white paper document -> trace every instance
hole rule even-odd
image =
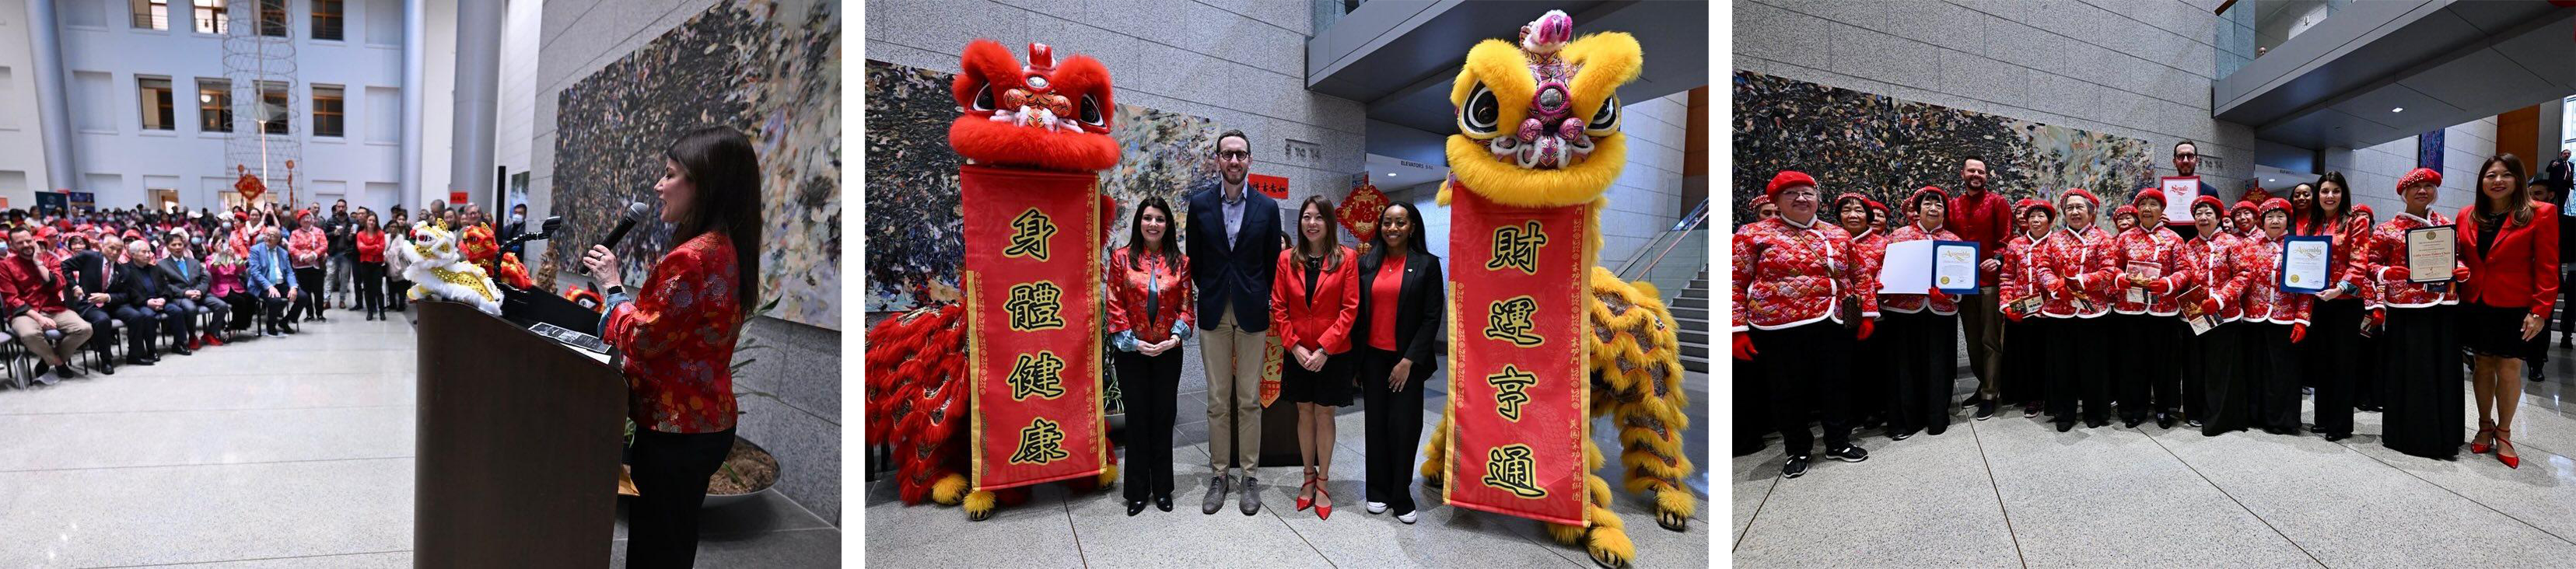
[[[1881,271],[1878,276],[1882,286],[1879,294],[1923,294],[1933,287],[1935,258],[1933,252],[1935,242],[1930,240],[1916,240],[1889,244],[1886,250]]]

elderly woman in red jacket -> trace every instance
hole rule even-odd
[[[1179,348],[1195,330],[1194,303],[1188,263],[1172,233],[1174,216],[1167,201],[1158,196],[1144,198],[1136,207],[1126,245],[1112,251],[1102,272],[1108,294],[1105,325],[1128,421],[1122,435],[1128,452],[1123,491],[1129,517],[1143,511],[1149,497],[1160,511],[1171,512],[1173,434],[1177,385],[1183,362]]]
[[[2455,458],[2463,437],[2459,429],[2464,420],[2461,399],[2463,362],[2457,329],[2452,320],[2458,309],[2458,282],[2468,277],[2466,266],[2454,262],[2449,282],[2414,282],[2408,260],[2408,232],[2415,229],[2453,225],[2454,220],[2432,209],[2442,178],[2436,170],[2418,168],[2399,180],[2397,188],[2407,207],[2377,227],[2363,260],[2375,283],[2366,299],[2372,307],[2372,318],[2383,326],[2377,337],[2382,346],[2373,352],[2379,378],[2384,383],[2382,445],[2412,455],[2445,460]]]
[[[1732,238],[1733,355],[1739,360],[1755,360],[1770,386],[1770,415],[1782,435],[1787,459],[1782,477],[1797,478],[1807,470],[1814,441],[1807,426],[1810,409],[1821,412],[1827,457],[1850,462],[1867,460],[1867,452],[1850,443],[1846,387],[1855,340],[1869,337],[1877,317],[1876,275],[1862,271],[1850,234],[1834,224],[1818,222],[1820,191],[1813,177],[1797,171],[1782,171],[1764,188],[1780,207],[1780,215],[1743,226]]]
[[[1940,293],[1937,285],[1923,294],[1882,293],[1879,300],[1886,322],[1876,337],[1884,344],[1893,385],[1893,400],[1886,410],[1890,439],[1903,440],[1920,431],[1936,436],[1946,431],[1957,366],[1959,335],[1957,298]],[[1898,205],[1908,210],[1913,221],[1890,232],[1886,241],[1894,243],[1925,240],[1958,241],[1959,237],[1945,228],[1948,195],[1942,188],[1926,186]]]
[[[2077,420],[2079,399],[2089,426],[2107,425],[2111,390],[2109,358],[2101,357],[2113,347],[2107,339],[2114,330],[2104,317],[2112,311],[2111,294],[2114,279],[2093,273],[2112,251],[2112,235],[2097,224],[2099,198],[2085,189],[2068,189],[2060,195],[2063,229],[2037,242],[2037,283],[2042,286],[2043,297],[2058,301],[2042,303],[2045,315],[2057,320],[2059,341],[2046,355],[2044,399],[2061,432],[2068,431]],[[2025,418],[2038,414],[2037,408],[2025,408]]]
[[[1884,218],[1874,206],[1875,202],[1860,193],[1847,191],[1834,199],[1837,224],[1852,236],[1858,267],[1862,274],[1878,275],[1884,265],[1884,255],[1889,241],[1883,231],[1879,231],[1874,222]],[[1865,430],[1876,426],[1885,419],[1883,413],[1892,400],[1890,393],[1893,387],[1889,376],[1891,372],[1884,358],[1865,358],[1853,363],[1849,386],[1846,391],[1855,428]],[[1886,334],[1878,334],[1858,342],[1859,353],[1884,353]],[[1865,294],[1876,294],[1877,290],[1861,290]]]
[[[2213,302],[2242,301],[2242,321],[2249,323],[2245,375],[2238,379],[2256,386],[2253,408],[2254,422],[2272,434],[2295,435],[2299,427],[2301,362],[2293,348],[2306,337],[2313,296],[2282,291],[2278,286],[2283,240],[2290,228],[2290,202],[2276,198],[2267,200],[2259,209],[2261,222],[2257,237],[2240,248],[2234,260],[2242,279],[2219,291]]]
[[[2013,208],[2020,227],[1995,256],[1998,264],[1998,313],[2006,319],[2004,335],[2013,339],[2012,349],[2004,352],[2003,374],[2020,379],[2006,384],[1998,397],[2005,402],[2024,402],[2026,419],[2037,410],[2036,402],[2043,397],[2052,356],[2061,349],[2064,338],[2061,327],[2073,312],[2071,296],[2050,294],[2039,278],[2042,244],[2062,236],[2056,230],[2057,209],[2046,200],[2026,199],[2017,202]],[[1981,406],[1976,420],[1990,419],[1993,413]]]
[[[1299,511],[1315,506],[1319,517],[1328,518],[1333,505],[1325,486],[1329,480],[1335,437],[1334,409],[1351,404],[1356,390],[1354,358],[1350,357],[1350,331],[1357,317],[1359,293],[1355,251],[1337,244],[1330,200],[1320,195],[1307,198],[1300,207],[1296,247],[1282,252],[1276,266],[1270,301],[1272,322],[1289,356],[1281,377],[1283,399],[1297,404],[1300,455],[1306,477],[1296,502]]]
[[[2236,323],[2242,318],[2242,302],[2219,291],[2242,289],[2244,272],[2235,259],[2245,240],[2231,232],[2220,230],[2220,220],[2228,214],[2217,197],[2205,194],[2195,198],[2192,208],[2197,234],[2181,246],[2189,281],[2179,300],[2205,317],[2212,328],[2193,338],[2193,348],[2185,358],[2183,391],[2185,422],[2208,436],[2245,429],[2249,417],[2252,388],[2241,373],[2245,325]],[[2250,202],[2239,202],[2237,208],[2250,216],[2255,208]]]
[[[2115,315],[2107,318],[2100,335],[2121,346],[2185,346],[2188,333],[2178,316],[2180,307],[2174,294],[2189,280],[2182,237],[2164,223],[2137,225],[2117,235],[2091,276],[2111,292],[2109,300]],[[2180,376],[2174,358],[2150,358],[2113,366],[2112,371],[2124,423],[2133,428],[2151,416],[2161,428],[2171,429],[2180,418],[2183,399],[2180,393]],[[2165,208],[2165,195],[2160,189],[2151,187],[2134,192],[2129,209],[2156,212],[2160,217]]]
[[[2460,211],[2459,247],[2470,277],[2461,287],[2462,308],[2458,324],[2462,342],[2472,354],[2473,389],[2480,415],[2479,430],[2469,446],[2473,453],[2495,452],[2499,461],[2518,469],[2519,455],[2510,438],[2510,427],[2519,404],[2521,365],[2539,345],[2532,341],[2543,329],[2558,291],[2558,207],[2531,201],[2521,160],[2510,152],[2489,157],[2481,166],[2476,202]]]

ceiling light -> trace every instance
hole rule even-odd
[[[2396,107],[2391,110],[2392,113],[2398,113],[2403,112],[2404,109],[2401,107]]]
[[[1393,172],[1389,172],[1388,174],[1387,172],[1387,176],[1392,177],[1396,176],[1397,174]]]

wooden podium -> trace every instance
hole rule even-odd
[[[611,559],[626,389],[621,372],[587,352],[571,348],[463,304],[439,301],[414,302],[418,347],[414,556],[416,567],[607,567]]]

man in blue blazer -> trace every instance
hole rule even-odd
[[[1230,130],[1219,136],[1216,158],[1223,182],[1203,184],[1187,193],[1188,217],[1185,249],[1197,294],[1197,317],[1209,387],[1207,408],[1212,475],[1202,514],[1212,514],[1221,509],[1231,481],[1230,463],[1242,468],[1240,511],[1247,516],[1256,514],[1260,506],[1255,472],[1259,455],[1261,412],[1259,397],[1265,359],[1273,269],[1283,245],[1278,202],[1247,187],[1250,159],[1248,138],[1240,131]]]
[[[285,307],[299,298],[302,293],[292,277],[290,260],[278,229],[271,227],[262,230],[259,243],[252,245],[245,278],[250,290],[260,298],[266,316],[263,322],[262,334],[269,337],[282,337],[288,333],[283,312]]]

